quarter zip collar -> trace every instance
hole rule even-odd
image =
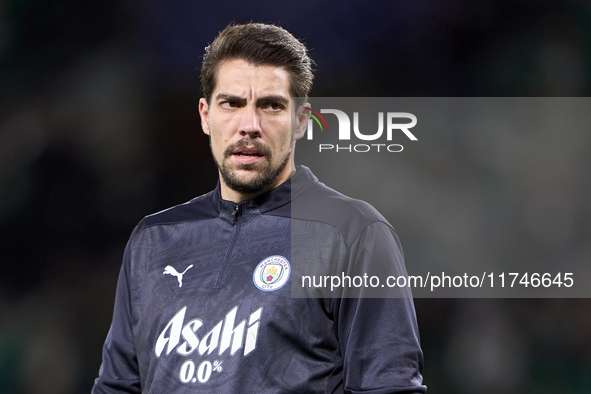
[[[290,203],[294,199],[298,197],[308,189],[318,183],[318,179],[314,176],[308,167],[302,165],[296,167],[296,173],[286,181],[277,187],[251,200],[245,200],[237,204],[233,202],[221,199],[220,181],[212,193],[213,203],[219,215],[222,219],[234,221],[236,213],[231,214],[237,210],[241,213],[253,210],[257,210],[263,213],[280,207]]]

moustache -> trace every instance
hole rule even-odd
[[[231,156],[234,152],[240,148],[247,147],[253,147],[262,155],[268,158],[271,156],[271,151],[269,147],[265,144],[256,139],[244,138],[240,140],[227,146],[224,152],[224,157],[226,158]]]

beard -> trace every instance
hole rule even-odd
[[[212,150],[212,155],[224,182],[231,189],[237,192],[245,194],[254,194],[266,190],[277,178],[284,169],[288,162],[292,151],[293,145],[278,165],[272,166],[272,153],[268,146],[261,143],[255,139],[245,138],[237,142],[226,147],[221,164],[218,162]],[[266,165],[261,163],[245,164],[235,164],[232,169],[228,165],[227,159],[231,157],[233,153],[236,149],[247,146],[254,146],[263,156],[267,163]],[[237,175],[237,170],[244,170],[257,174],[247,179],[240,179]]]

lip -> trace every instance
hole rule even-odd
[[[237,149],[232,153],[232,157],[238,162],[242,164],[251,164],[255,163],[265,157],[259,150],[254,147],[242,147]]]

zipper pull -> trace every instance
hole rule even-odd
[[[240,206],[236,205],[232,213],[230,214],[234,216],[238,213],[239,210],[239,207]]]

